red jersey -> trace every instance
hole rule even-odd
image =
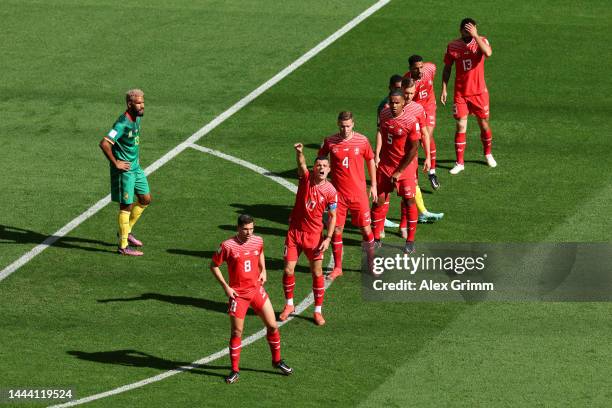
[[[404,109],[398,117],[394,118],[390,108],[386,107],[381,111],[379,119],[381,124],[380,129],[382,137],[382,148],[381,146],[379,169],[390,178],[397,169],[407,150],[406,148],[412,143],[416,143],[420,138],[420,129],[419,120],[408,110]],[[399,179],[404,179],[407,175],[410,166],[409,165]],[[422,109],[420,105],[412,103]],[[414,161],[418,160],[415,155]]]
[[[326,208],[335,209],[337,204],[337,192],[333,185],[328,181],[315,185],[308,169],[300,179],[294,207],[290,216],[290,229],[294,229],[305,232],[320,234],[323,229],[323,214]]]
[[[331,176],[333,185],[342,196],[346,197],[361,196],[366,192],[366,182],[364,168],[364,161],[368,161],[374,159],[374,154],[369,140],[363,135],[353,131],[352,137],[346,141],[340,133],[330,136],[325,139],[318,153],[319,156],[325,156],[330,155]]]
[[[434,106],[436,105],[436,101],[434,91],[434,80],[436,72],[436,65],[430,62],[423,63],[423,69],[421,72],[421,78],[415,81],[416,87],[415,94],[413,101],[418,103],[424,107],[429,105]],[[404,74],[404,78],[411,78],[411,74],[409,70],[408,72]]]
[[[456,67],[455,88],[454,92],[455,96],[468,96],[475,95],[487,92],[484,76],[484,67],[485,57],[474,38],[467,44],[460,38],[449,43],[444,57],[444,65],[451,65],[456,62]],[[490,45],[486,37],[481,37],[486,44]]]
[[[424,107],[420,104],[413,101],[409,101],[403,109],[406,113],[413,116],[417,119],[419,126],[419,130],[427,125],[426,114]],[[419,135],[420,137],[420,132]]]
[[[259,286],[258,278],[260,273],[259,264],[260,254],[264,252],[263,240],[261,237],[253,235],[245,242],[240,242],[236,236],[222,242],[217,251],[213,256],[212,261],[215,266],[219,267],[223,262],[227,262],[230,281],[228,285],[240,294],[246,293]]]

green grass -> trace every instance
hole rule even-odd
[[[373,137],[376,105],[384,95],[389,74],[405,72],[407,55],[417,52],[440,65],[446,43],[456,36],[456,25],[466,15],[473,15],[494,48],[486,69],[491,102],[496,170],[471,161],[462,175],[451,178],[446,171],[454,159],[451,108],[439,106],[436,134],[442,189],[425,197],[428,208],[448,214],[439,224],[419,226],[416,240],[446,242],[509,242],[610,241],[611,224],[607,203],[612,198],[607,93],[612,81],[604,71],[612,61],[607,49],[611,11],[606,2],[547,2],[512,4],[499,1],[470,6],[440,0],[419,14],[412,3],[395,0],[198,142],[252,162],[295,181],[292,143],[299,140],[313,147],[334,130],[337,112],[348,108],[355,113],[357,130]],[[142,163],[148,165],[369,6],[370,2],[209,2],[196,4],[174,0],[149,2],[4,2],[2,10],[2,68],[0,136],[8,153],[1,162],[0,267],[6,266],[108,193],[108,166],[96,144],[122,109],[122,92],[136,84],[145,90],[147,106],[143,120]],[[229,330],[222,292],[208,270],[209,259],[219,242],[231,235],[237,213],[247,211],[256,217],[258,233],[265,238],[269,272],[268,290],[277,310],[282,306],[282,245],[293,197],[288,190],[238,165],[189,149],[149,177],[154,200],[135,230],[146,243],[146,256],[139,260],[114,256],[116,205],[108,206],[0,284],[0,387],[74,386],[80,398],[146,378],[226,348]],[[282,328],[283,355],[297,372],[285,379],[272,372],[266,342],[261,340],[243,350],[241,383],[228,388],[221,380],[230,368],[227,356],[203,367],[139,389],[89,404],[102,407],[133,406],[276,406],[610,406],[610,307],[609,303],[372,303],[361,299],[358,234],[348,230],[344,275],[326,292],[326,327],[313,327],[309,311]],[[469,120],[467,160],[482,161],[476,122]],[[311,282],[303,259],[298,273],[296,298],[304,298]],[[262,328],[256,317],[247,317],[246,336]],[[388,234],[387,241],[401,243],[400,238]]]

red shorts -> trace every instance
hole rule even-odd
[[[426,115],[426,126],[431,127],[435,127],[436,125],[436,106],[434,103],[433,105],[429,105],[425,107],[424,107]]]
[[[338,200],[336,212],[336,227],[341,227],[345,225],[347,212],[350,211],[352,225],[359,227],[364,227],[369,226],[371,222],[370,213],[370,207],[368,197],[365,193],[360,197],[345,197],[338,193]]]
[[[244,319],[247,313],[249,306],[251,306],[256,313],[260,312],[269,296],[262,285],[245,294],[237,295],[234,299],[229,299],[228,310],[228,314],[237,318]]]
[[[454,95],[454,115],[455,119],[467,117],[470,113],[482,119],[489,119],[489,96],[488,91],[480,94],[468,96],[464,96]]]
[[[310,261],[321,260],[324,258],[324,253],[316,251],[323,240],[322,236],[320,232],[314,233],[301,231],[294,229],[289,229],[285,240],[284,261],[297,261],[301,252],[304,252],[307,257]]]
[[[397,189],[398,196],[408,199],[414,198],[416,194],[418,162],[415,159],[407,168],[404,172],[404,177],[393,184],[390,177],[381,171],[377,171],[377,182],[378,194],[385,193],[390,193]]]

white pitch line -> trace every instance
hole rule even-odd
[[[194,144],[190,146],[190,147],[199,151],[210,154],[229,161],[240,165],[258,173],[272,180],[293,192],[294,194],[297,193],[297,187],[283,178],[276,175],[261,167],[249,162],[213,149]],[[297,176],[297,169],[296,174]]]
[[[227,347],[223,349],[187,365],[129,384],[107,391],[58,405],[54,405],[48,408],[61,408],[79,405],[142,387],[149,384],[160,381],[177,374],[199,368],[228,354],[229,350]],[[274,181],[295,194],[298,188],[293,184],[282,178],[274,175],[269,171],[261,167],[254,164],[224,153],[197,145],[189,146],[198,150],[224,159],[247,168]],[[245,347],[264,337],[267,333],[265,328],[243,339],[241,347]],[[311,292],[300,304],[296,306],[295,315],[300,314],[313,303],[314,298]],[[295,318],[291,315],[286,321],[278,323],[279,328]],[[326,270],[331,270],[333,267],[333,257],[331,257]],[[326,290],[331,285],[332,281],[326,280],[325,285]]]
[[[352,29],[391,1],[392,0],[380,0],[367,9],[344,26],[335,32],[246,96],[174,148],[145,169],[145,174],[149,175],[171,160],[184,150],[214,129],[266,91],[304,64]],[[45,241],[23,255],[0,272],[0,282],[6,278],[32,259],[100,210],[110,202],[110,196],[107,196],[49,237]]]

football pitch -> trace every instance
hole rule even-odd
[[[216,354],[228,348],[229,328],[225,295],[207,267],[220,242],[234,234],[237,214],[248,213],[256,219],[256,233],[264,238],[268,273],[266,288],[277,311],[282,309],[283,244],[294,197],[290,184],[297,185],[293,142],[304,142],[307,161],[311,163],[323,138],[335,132],[338,111],[352,110],[356,129],[375,141],[377,104],[386,95],[389,75],[407,72],[407,56],[417,53],[438,66],[435,88],[438,97],[446,43],[457,37],[459,20],[470,15],[491,43],[493,54],[486,64],[496,169],[485,166],[476,119],[469,118],[465,172],[449,176],[454,160],[452,104],[438,105],[436,136],[440,190],[433,193],[425,177],[420,180],[428,210],[446,213],[443,221],[418,226],[417,242],[455,243],[609,242],[611,234],[612,152],[609,98],[612,80],[607,71],[612,62],[608,44],[612,29],[612,7],[605,1],[484,2],[480,3],[390,1],[288,71],[282,71],[376,3],[372,0],[324,1],[59,0],[50,2],[6,0],[0,9],[1,32],[0,137],[4,148],[0,168],[0,270],[4,270],[76,218],[83,222],[0,280],[0,389],[73,389],[77,399],[101,395],[86,407],[300,407],[304,406],[421,407],[612,406],[612,306],[605,302],[369,302],[362,299],[360,233],[354,228],[345,229],[344,275],[329,287],[324,298],[325,327],[314,326],[311,306],[281,328],[283,358],[296,370],[285,378],[272,369],[265,337],[242,348],[240,381],[231,387],[222,381],[230,369],[229,356]],[[124,109],[124,91],[142,87],[147,99],[141,139],[141,161],[143,169],[165,156],[164,164],[148,176],[153,200],[134,230],[145,243],[143,258],[116,255],[116,202],[81,216],[109,193],[108,163],[97,145]],[[301,257],[296,273],[296,301],[307,299],[312,287],[306,259]],[[209,123],[217,124],[192,146],[167,154]],[[247,316],[244,339],[264,327],[255,315]],[[60,401],[25,401],[19,407],[54,405]],[[402,239],[390,229],[384,241],[401,245]],[[245,162],[231,161],[196,147],[201,146]],[[399,216],[398,199],[394,199],[388,217]],[[169,375],[171,371],[205,358],[204,362]],[[256,98],[242,99],[259,88]],[[258,88],[280,73],[278,80]]]

